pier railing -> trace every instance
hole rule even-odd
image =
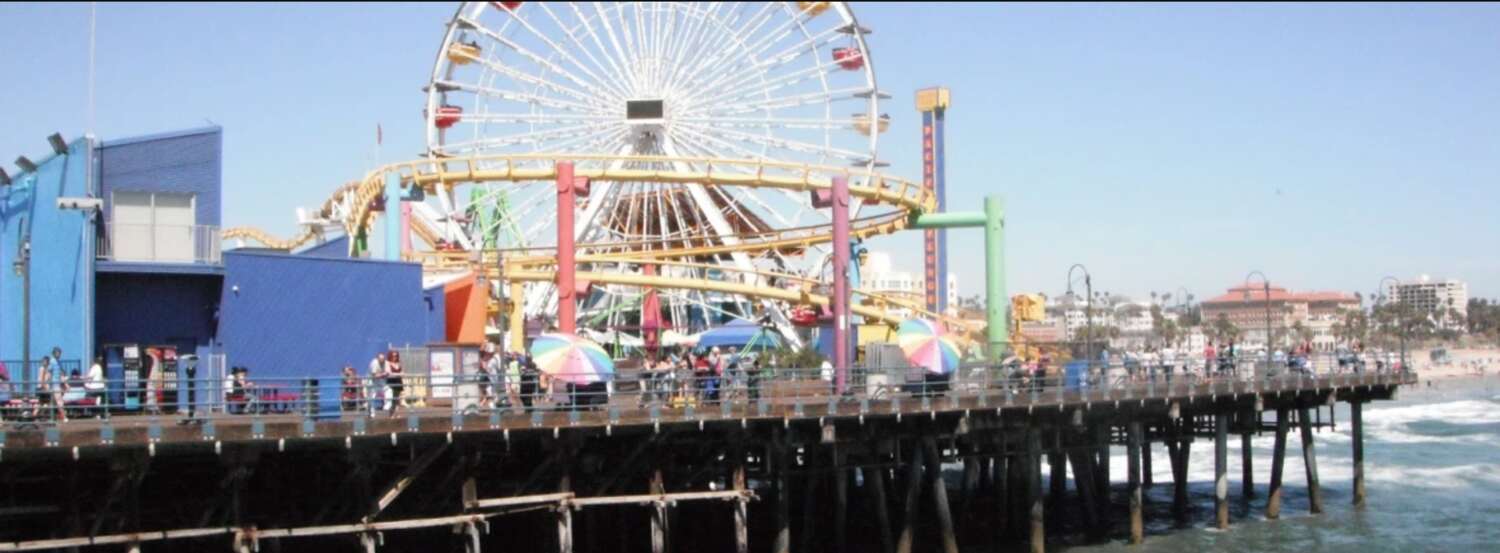
[[[664,421],[740,418],[787,418],[939,411],[962,408],[1079,403],[1249,393],[1368,384],[1400,384],[1414,381],[1415,374],[1383,364],[1313,363],[1295,368],[1249,362],[1206,367],[1129,366],[1121,362],[1072,371],[967,363],[951,374],[940,375],[907,366],[852,368],[846,393],[835,393],[831,369],[730,369],[721,374],[676,370],[622,370],[607,380],[592,380],[592,376],[531,372],[442,376],[408,374],[391,377],[186,379],[160,375],[90,382],[71,378],[40,391],[33,381],[11,381],[0,392],[0,447],[4,447],[3,430],[50,429],[52,434],[70,427],[160,425],[163,417],[195,422],[304,421],[308,430],[321,421],[362,421],[353,427],[371,429],[367,421],[403,417],[409,422],[403,430],[426,431],[418,419],[449,417],[460,428],[466,418],[486,419],[491,427],[596,424],[647,424]]]

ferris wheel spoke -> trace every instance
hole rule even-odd
[[[688,67],[688,56],[702,49],[704,42],[718,20],[718,12],[724,3],[715,2],[700,10],[696,4],[688,4],[686,8],[687,15],[692,16],[688,29],[673,34],[670,47],[666,52],[667,72],[664,86],[668,89],[676,89],[683,73]]]
[[[737,83],[718,88],[717,92],[696,102],[695,105],[711,105],[724,102],[733,102],[756,96],[764,95],[789,86],[795,86],[809,80],[824,79],[838,72],[842,69],[837,62],[831,61],[826,63],[820,63],[768,79],[760,79],[758,88],[752,88],[756,80],[752,76],[747,78],[745,83]]]
[[[618,36],[610,19],[599,2],[593,2],[593,6],[597,16],[596,20],[604,30],[617,58],[619,65],[629,70],[624,72],[631,78],[631,89],[632,93],[639,91],[642,85],[640,81],[638,72],[633,71],[634,65],[631,58],[622,47]],[[580,12],[579,19],[587,19]]]
[[[707,127],[702,125],[683,123],[683,125],[694,127],[700,130],[708,130],[739,139],[793,152],[836,157],[851,161],[862,161],[867,159],[867,154],[840,148],[829,147],[791,139],[771,137],[737,131],[720,127]]]
[[[469,24],[474,26],[475,30],[489,39],[514,51],[519,55],[529,60],[538,66],[559,75],[578,86],[601,97],[612,97],[609,93],[598,88],[583,80],[559,65],[548,60],[515,41],[505,37],[499,33],[484,26],[475,21],[470,20]]]
[[[542,131],[529,131],[444,145],[449,152],[476,149],[480,147],[500,147],[523,144],[534,144],[556,137],[567,138],[581,135],[586,136],[618,130],[617,127],[605,127],[601,129],[598,124],[587,124]]]
[[[553,92],[593,106],[597,109],[607,109],[608,104],[599,101],[601,95],[597,90],[591,91],[583,91],[522,71],[497,63],[494,59],[486,58],[477,58],[478,62],[488,70],[504,75],[520,82],[547,89]]]
[[[803,106],[831,102],[864,101],[863,95],[869,92],[869,88],[861,86],[824,91],[819,91],[781,97],[713,106],[705,106],[692,113],[716,114],[725,116],[777,109],[787,109]]]
[[[572,114],[508,113],[474,113],[460,115],[459,123],[507,123],[556,124],[585,122],[615,122],[619,120],[619,116],[587,114]]]
[[[726,35],[734,40],[720,40],[705,44],[703,49],[695,54],[700,56],[695,64],[691,64],[687,75],[697,75],[714,69],[731,59],[737,59],[745,53],[743,37],[753,33],[756,28],[768,21],[773,13],[774,3],[767,2],[761,4],[761,9],[754,14],[745,19],[743,26],[737,29],[728,26],[733,22],[721,24],[725,31]]]
[[[454,90],[459,90],[479,95],[525,104],[531,104],[587,114],[596,114],[600,112],[602,106],[594,105],[588,105],[535,94],[447,80],[443,80],[436,83],[440,86]]]
[[[786,118],[778,117],[756,118],[751,117],[734,118],[685,117],[673,119],[674,121],[694,124],[699,126],[733,128],[767,128],[826,130],[855,130],[857,126],[854,119],[835,120],[807,118]]]
[[[592,18],[584,14],[577,3],[571,2],[567,4],[578,22],[597,49],[598,53],[610,67],[618,81],[616,85],[621,91],[620,97],[627,98],[631,96],[629,91],[637,86],[635,80],[635,75],[626,70],[622,63],[624,58],[618,59],[612,55],[601,39],[592,22]],[[596,56],[589,54],[591,58]],[[588,47],[583,50],[589,51]]]
[[[791,48],[773,55],[716,73],[703,76],[699,89],[703,90],[739,92],[759,79],[765,81],[765,75],[783,66],[811,55],[812,67],[802,70],[812,74],[831,73],[833,68],[838,66],[835,61],[825,64],[817,59],[818,49],[831,43],[838,38],[836,33],[809,38]],[[701,103],[715,101],[705,96]]]
[[[757,80],[765,81],[765,75],[805,57],[811,57],[812,66],[791,74],[801,76],[806,72],[811,76],[831,74],[840,67],[835,61],[823,62],[817,58],[820,49],[834,42],[839,37],[835,34],[819,37],[812,37],[786,50],[763,58],[758,62],[749,65],[737,73],[727,72],[716,80],[702,87],[707,90],[735,90],[749,86]]]
[[[516,23],[539,40],[564,60],[570,63],[586,76],[602,87],[610,88],[610,82],[602,78],[574,56],[568,49],[561,46],[539,30],[525,18],[516,18]],[[624,96],[623,90],[615,89],[609,91],[608,97],[618,101]],[[539,6],[555,20],[555,15],[546,6],[547,2],[537,2]],[[570,38],[574,38],[571,31],[559,23],[560,30]]]

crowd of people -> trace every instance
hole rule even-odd
[[[3,411],[37,420],[48,419],[66,423],[71,415],[98,411],[105,403],[106,386],[102,358],[95,358],[85,374],[77,368],[68,368],[63,359],[63,350],[59,347],[53,347],[48,355],[38,360],[34,371],[31,389],[33,393],[28,396],[23,393],[25,388],[16,382],[7,365],[0,361],[0,406],[6,407]]]
[[[724,350],[716,346],[703,351],[686,348],[664,351],[643,360],[640,381],[641,392],[639,401],[640,405],[657,404],[675,407],[712,404],[722,400],[756,399],[760,381],[763,377],[764,367],[759,356],[751,353],[741,353],[733,345]]]

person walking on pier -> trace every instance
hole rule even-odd
[[[387,357],[386,383],[389,394],[388,403],[388,412],[390,417],[394,417],[403,403],[404,383],[399,355],[396,351],[390,351]]]
[[[368,375],[366,382],[368,388],[367,393],[369,414],[373,417],[378,410],[384,410],[383,400],[386,393],[386,386],[385,381],[388,365],[385,352],[379,352],[369,364]]]
[[[341,401],[343,410],[351,412],[361,410],[361,404],[363,399],[362,384],[359,380],[354,368],[350,365],[345,365],[341,372]]]

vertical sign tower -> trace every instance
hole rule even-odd
[[[945,149],[944,126],[944,114],[950,103],[950,92],[945,86],[917,90],[916,105],[922,116],[922,158],[923,186],[933,191],[937,200],[937,209],[939,213],[946,211],[944,164]],[[946,229],[926,229],[924,233],[924,303],[928,311],[940,314],[946,314],[948,286],[947,280]]]

